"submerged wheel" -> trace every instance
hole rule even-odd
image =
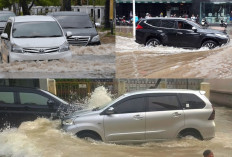
[[[216,47],[217,46],[219,45],[215,42],[211,40],[207,40],[209,41],[205,41],[202,45],[202,47],[208,47],[206,48],[212,49]]]
[[[79,138],[84,139],[90,141],[94,140],[97,141],[101,141],[101,137],[98,137],[100,136],[94,133],[88,132],[83,132],[85,133],[77,134],[77,135]]]
[[[203,140],[203,139],[199,132],[198,132],[194,130],[187,130],[180,132],[178,136],[178,138],[181,138],[179,139],[190,136],[191,137],[193,137],[199,140]]]
[[[153,39],[149,39],[146,43],[146,46],[155,47],[159,45],[160,45],[160,41],[158,39],[152,38]]]

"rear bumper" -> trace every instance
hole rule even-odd
[[[45,53],[39,54],[41,53],[20,53],[10,52],[9,55],[9,61],[12,62],[17,61],[34,60],[46,60],[61,59],[65,59],[70,60],[72,56],[72,52],[70,51],[66,51],[64,52],[59,52]]]
[[[215,124],[213,120],[211,123],[204,126],[204,129],[200,129],[201,134],[204,140],[209,140],[215,137]]]

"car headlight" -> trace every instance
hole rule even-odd
[[[74,123],[74,119],[69,118],[71,119],[66,119],[62,121],[62,124],[65,125],[73,125]]]
[[[227,35],[221,34],[214,34],[217,36],[223,38],[227,38]]]
[[[60,46],[59,51],[60,52],[62,52],[70,50],[69,44],[66,42],[64,44]]]
[[[96,42],[100,41],[99,35],[97,35],[93,37],[91,41],[92,42]]]
[[[12,52],[19,53],[23,53],[24,52],[23,48],[22,48],[19,46],[14,44],[13,46],[12,44],[11,50]]]

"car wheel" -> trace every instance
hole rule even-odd
[[[149,39],[146,43],[146,46],[155,47],[159,45],[160,45],[160,41],[158,39],[152,38],[153,39]]]
[[[88,141],[93,141],[93,140],[97,141],[101,141],[101,138],[97,135],[93,133],[88,132],[84,132],[86,133],[83,133],[79,135],[77,135],[79,138],[84,139]]]
[[[199,140],[203,140],[201,135],[196,131],[187,131],[180,133],[178,137],[179,138],[189,137],[193,137]]]
[[[209,41],[205,41],[202,45],[202,47],[208,47],[206,48],[212,49],[216,47],[217,46],[219,45],[215,42],[211,40],[207,40]]]

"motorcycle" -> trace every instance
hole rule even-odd
[[[201,22],[201,25],[204,27],[208,27],[209,25],[206,19],[204,17]]]
[[[228,23],[224,22],[224,20],[221,20],[220,26],[223,27],[227,28],[227,24]]]

